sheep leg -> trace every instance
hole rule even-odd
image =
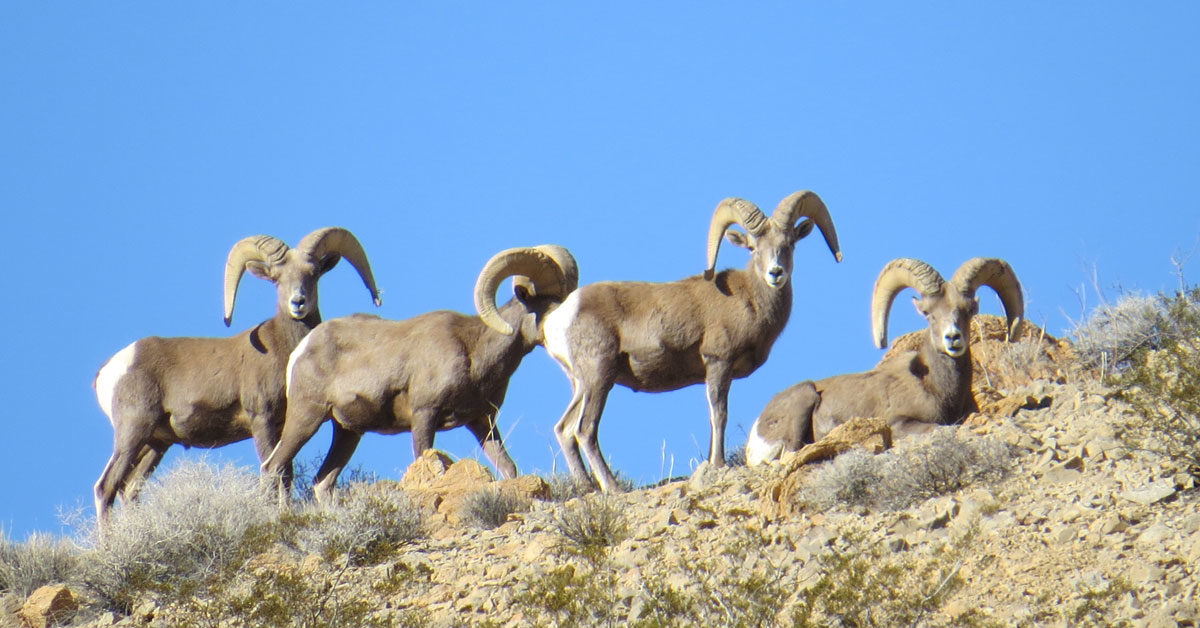
[[[470,422],[466,425],[479,442],[485,454],[494,467],[500,474],[503,479],[514,479],[518,474],[516,466],[504,447],[502,437],[495,420],[494,416],[485,416]]]
[[[137,498],[148,477],[161,462],[169,445],[161,446],[147,445],[142,448],[135,467],[129,475],[120,493],[122,501],[127,503]]]
[[[578,482],[585,482],[590,486],[593,482],[585,467],[581,456],[578,439],[578,433],[580,418],[585,400],[583,389],[579,382],[572,378],[573,393],[568,407],[554,428],[555,435],[561,448],[570,473]]]
[[[258,458],[262,464],[270,456],[281,437],[282,427],[278,425],[273,425],[267,417],[255,416],[251,422],[251,433]],[[294,464],[290,459],[281,470],[279,478],[285,492],[289,494],[294,480]]]
[[[328,415],[325,409],[315,405],[290,402],[280,438],[274,448],[261,465],[261,472],[264,478],[270,478],[276,485],[281,503],[285,503],[290,495],[290,486],[286,487],[283,483],[284,469],[291,468],[295,457],[301,449],[315,434]],[[306,407],[310,409],[307,412],[300,409]]]
[[[118,490],[120,489],[133,466],[132,456],[122,448],[118,448],[110,458],[94,488],[95,504],[97,515],[97,521],[102,525],[107,522],[108,513],[115,501]]]
[[[319,503],[330,503],[338,477],[348,463],[361,439],[362,434],[348,430],[336,421],[333,424],[333,431],[330,448],[314,480],[313,485],[314,496]]]
[[[727,361],[709,356],[705,356],[706,376],[706,389],[710,415],[710,449],[709,464],[716,467],[725,467],[724,438],[727,421],[728,405],[728,395],[732,380],[732,371]]]
[[[577,439],[590,466],[604,492],[619,492],[620,488],[615,477],[603,457],[598,442],[598,424],[603,412],[611,385],[605,386],[593,386],[586,390],[583,396],[583,404],[578,427]]]

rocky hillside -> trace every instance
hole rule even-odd
[[[1070,625],[1191,626],[1200,621],[1200,502],[1192,477],[1159,456],[1126,448],[1117,436],[1131,411],[1112,390],[1066,368],[1070,346],[1030,327],[1022,344],[1004,346],[993,320],[983,318],[976,340],[978,412],[947,436],[900,441],[884,453],[887,436],[868,420],[837,431],[825,443],[763,467],[699,468],[688,478],[605,498],[594,494],[555,502],[546,480],[530,476],[499,484],[474,460],[453,461],[433,451],[416,462],[401,483],[381,482],[352,489],[383,494],[404,491],[425,514],[425,536],[365,557],[348,551],[304,554],[277,542],[239,566],[237,571],[179,601],[148,593],[130,605],[128,616],[104,610],[78,585],[47,587],[26,600],[9,597],[0,625],[45,625],[55,608],[66,624],[86,626],[385,625],[652,625],[830,625],[839,616],[845,625]],[[908,496],[886,473],[914,475],[910,466],[858,476],[847,464],[836,477],[837,460],[923,460],[939,470]],[[492,529],[482,529],[470,512],[473,496],[484,488],[529,504]],[[967,469],[943,466],[960,451]],[[859,500],[868,493],[887,503]]]

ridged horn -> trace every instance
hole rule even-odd
[[[289,248],[283,241],[268,235],[257,235],[242,239],[233,246],[227,258],[224,276],[224,324],[230,327],[239,284],[248,262],[255,261],[271,265],[276,265],[282,263]]]
[[[380,306],[382,302],[365,252],[360,242],[349,230],[338,227],[328,227],[313,231],[301,240],[296,248],[319,260],[330,254],[336,254],[348,260],[359,274],[370,294],[375,306]]]
[[[510,336],[516,331],[499,314],[495,299],[496,290],[503,280],[511,276],[526,277],[532,285],[535,294],[545,296],[554,295],[564,297],[578,286],[578,271],[576,261],[567,249],[556,245],[542,245],[534,247],[519,247],[503,250],[492,257],[485,265],[477,279],[474,291],[474,301],[477,312],[488,327]]]
[[[1002,259],[977,257],[964,262],[951,278],[950,283],[968,297],[974,298],[979,287],[986,285],[993,289],[999,297],[1005,310],[1007,320],[1008,340],[1012,341],[1019,338],[1018,332],[1023,316],[1023,297],[1021,285],[1010,265]]]
[[[924,296],[935,294],[940,292],[945,282],[940,273],[930,265],[922,261],[910,258],[899,258],[891,261],[884,267],[876,281],[872,297],[871,311],[872,321],[872,334],[875,346],[881,349],[887,348],[887,329],[891,306],[897,294],[905,288],[912,288]]]
[[[745,228],[751,235],[758,236],[765,232],[768,227],[768,218],[755,204],[743,199],[731,197],[720,202],[715,211],[710,224],[707,246],[707,264],[705,274],[705,279],[712,279],[714,272],[718,251],[726,230],[733,224],[738,224]]]
[[[800,218],[810,218],[820,230],[831,252],[837,262],[841,262],[843,258],[835,227],[826,206],[817,194],[811,191],[804,190],[793,193],[781,201],[772,215],[771,219],[780,227],[789,229],[793,227]]]

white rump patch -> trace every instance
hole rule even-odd
[[[577,290],[569,295],[565,301],[545,318],[543,325],[543,345],[549,354],[557,360],[569,376],[572,365],[568,340],[568,331],[577,317],[580,305],[579,291]]]
[[[288,362],[285,373],[285,395],[290,394],[292,379],[292,373],[295,362],[298,358],[305,351],[311,337],[313,337],[311,332],[305,336],[289,356]]]
[[[782,443],[772,443],[762,438],[758,432],[758,420],[757,418],[750,431],[745,450],[747,465],[752,466],[778,458],[782,452],[783,447]]]
[[[116,387],[120,380],[129,370],[134,362],[136,354],[136,341],[124,348],[107,361],[98,373],[95,382],[95,387],[98,403],[115,428],[113,421],[113,410],[115,402]]]

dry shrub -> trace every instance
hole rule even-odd
[[[267,544],[265,532],[276,520],[277,506],[256,473],[230,465],[216,466],[203,460],[183,461],[168,473],[148,483],[138,501],[131,502],[114,512],[110,522],[101,535],[96,531],[92,540],[95,548],[81,559],[81,581],[106,608],[126,613],[139,596],[150,594],[165,598],[186,597],[216,579],[222,578]]]
[[[297,545],[301,551],[318,554],[331,560],[344,554],[353,565],[370,565],[377,564],[395,554],[398,549],[425,536],[424,520],[420,510],[403,491],[381,485],[353,484],[340,493],[337,502],[326,507],[315,506],[303,511],[310,516],[297,535]]]
[[[617,499],[606,494],[592,494],[566,504],[551,514],[551,529],[557,533],[561,540],[560,548],[594,561],[603,557],[609,548],[622,542],[629,535],[629,523]]]
[[[927,499],[959,490],[978,481],[1000,478],[1011,466],[1012,454],[1006,445],[990,437],[964,438],[955,427],[940,428],[921,442],[913,441],[903,450],[893,449],[876,456],[858,449],[845,453],[813,471],[800,495],[800,500],[820,510],[840,505],[895,508],[900,509]]]
[[[1196,475],[1200,475],[1200,286],[1170,297],[1160,295],[1158,312],[1152,328],[1158,331],[1153,342],[1146,342],[1127,357],[1127,365],[1115,378],[1126,400],[1132,404],[1137,416],[1123,427],[1122,438],[1132,447],[1157,452],[1179,463]]]
[[[461,513],[462,518],[470,525],[484,529],[493,529],[505,523],[511,513],[528,511],[530,507],[529,501],[516,495],[492,488],[487,488],[472,494],[465,499]]]
[[[9,592],[23,599],[40,587],[49,584],[66,582],[77,572],[79,565],[78,547],[69,541],[49,534],[35,533],[20,544],[9,539],[0,530],[0,592]]]

